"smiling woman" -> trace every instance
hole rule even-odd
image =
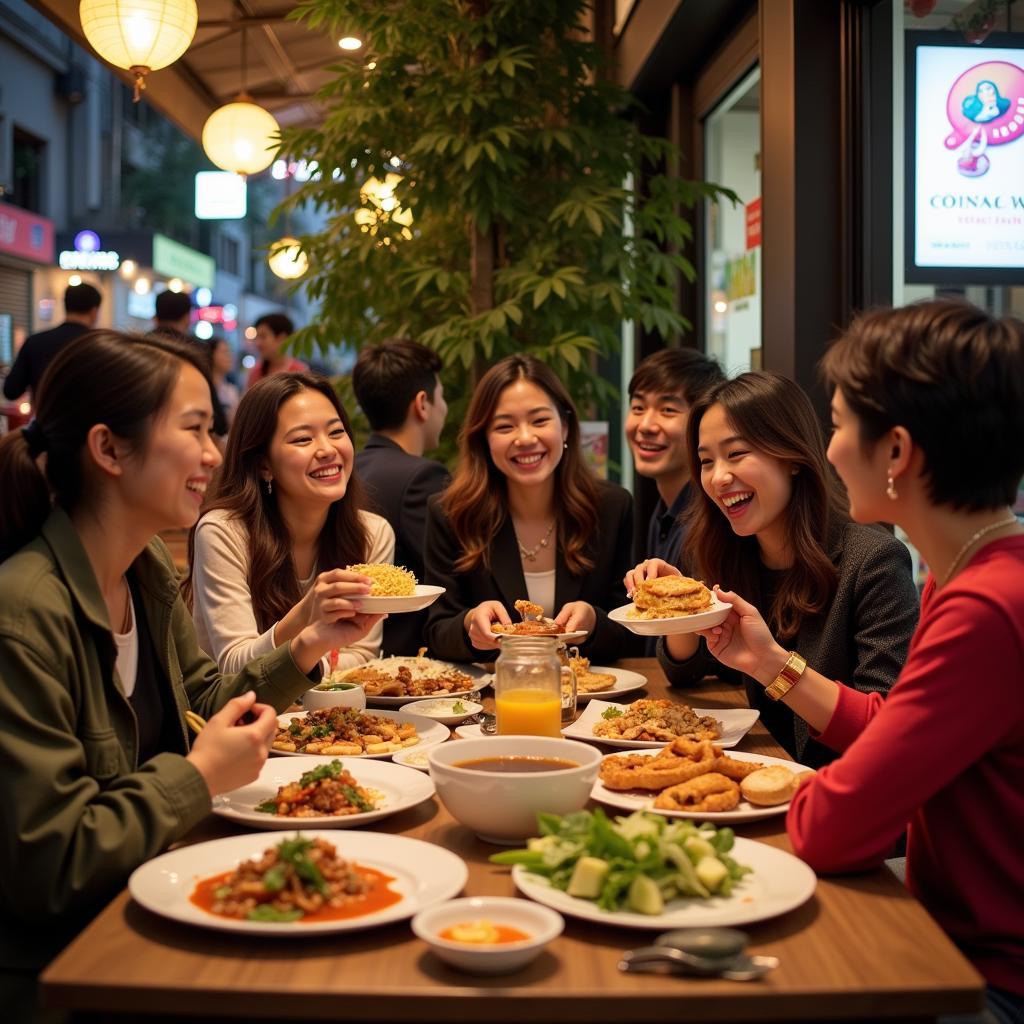
[[[387,521],[364,510],[362,490],[353,476],[354,455],[346,413],[327,379],[310,374],[278,373],[256,383],[241,400],[229,439],[218,491],[190,539],[191,577],[187,583],[200,644],[227,672],[287,642],[327,614],[332,617],[341,642],[336,668],[351,668],[378,656],[381,642],[380,616],[359,613],[358,599],[369,594],[372,580],[340,566],[393,561],[395,536]]]

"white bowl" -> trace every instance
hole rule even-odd
[[[350,707],[362,710],[366,708],[366,695],[362,686],[357,684],[343,684],[350,688],[335,690],[319,689],[315,688],[305,691],[302,700],[303,707],[308,710],[316,710],[334,707]]]
[[[527,838],[538,834],[537,813],[546,812],[562,815],[582,809],[586,805],[602,759],[601,751],[589,744],[551,737],[504,735],[441,744],[431,749],[428,756],[428,767],[439,797],[453,817],[486,841],[502,845],[515,845]],[[523,756],[556,758],[574,762],[577,767],[537,772],[489,773],[457,766],[458,762],[509,756]]]
[[[416,915],[411,923],[414,933],[427,944],[438,957],[456,968],[479,974],[501,974],[517,970],[536,958],[549,942],[562,932],[564,925],[561,915],[547,907],[522,899],[502,897],[473,897],[457,899],[429,907]],[[440,932],[450,927],[481,920],[518,929],[530,935],[528,940],[492,945],[475,945],[441,938]]]
[[[479,713],[484,708],[479,703],[459,697],[445,697],[422,700],[416,700],[401,706],[400,710],[413,714],[431,718],[446,725],[453,725],[463,721]],[[455,711],[456,704],[464,709],[460,712]]]

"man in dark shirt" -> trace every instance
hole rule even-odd
[[[650,519],[645,550],[640,553],[643,558],[657,557],[677,566],[684,533],[680,517],[689,499],[690,475],[686,436],[689,408],[708,387],[724,378],[721,369],[714,360],[692,349],[666,348],[650,355],[638,365],[629,383],[630,406],[625,425],[625,434],[631,449],[637,474],[654,479],[660,497]],[[648,654],[654,654],[654,641],[648,644]]]
[[[373,509],[392,525],[396,536],[395,563],[409,568],[422,583],[424,575],[424,549],[427,498],[448,486],[449,477],[445,466],[422,455],[437,446],[448,412],[439,375],[442,363],[436,353],[408,339],[392,339],[361,351],[352,373],[353,389],[373,431],[364,449],[355,458],[356,473],[369,492]],[[390,616],[384,623],[383,654],[414,655],[422,645],[427,612],[417,613]]]
[[[3,394],[12,401],[30,389],[35,400],[39,384],[48,365],[68,343],[95,327],[102,298],[100,292],[91,285],[83,283],[67,287],[64,295],[65,321],[57,327],[28,336],[20,349],[3,386]]]
[[[192,304],[188,294],[166,290],[155,296],[155,322],[151,333],[193,346],[201,359],[208,377],[212,377],[211,350],[190,333]],[[210,385],[210,395],[213,411],[211,433],[222,439],[228,433],[228,419],[211,378]]]

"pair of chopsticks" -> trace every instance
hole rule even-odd
[[[184,712],[184,716],[187,724],[192,731],[198,735],[207,723],[203,717],[189,709]]]

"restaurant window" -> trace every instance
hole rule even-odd
[[[704,179],[732,189],[740,198],[736,205],[726,202],[708,203],[706,210],[705,275],[705,350],[716,358],[729,375],[761,366],[760,73],[755,67],[704,120]]]
[[[36,213],[43,213],[43,179],[45,163],[45,141],[36,137],[17,126],[13,126],[12,155],[13,200],[20,208]]]

